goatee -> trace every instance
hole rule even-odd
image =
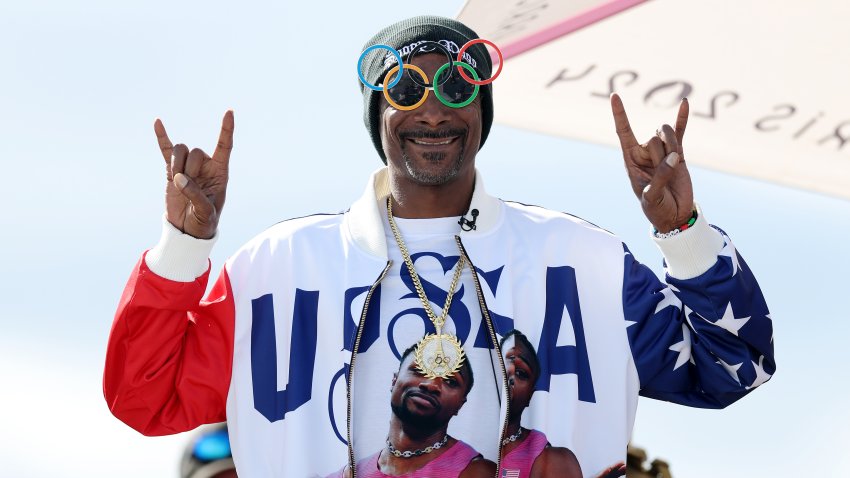
[[[401,405],[391,404],[391,409],[394,415],[398,417],[401,422],[407,427],[415,429],[419,434],[428,435],[442,428],[446,424],[435,420],[434,416],[425,416],[413,413],[406,407],[407,397],[402,398]]]
[[[420,184],[436,186],[448,183],[457,177],[464,163],[464,147],[466,136],[466,130],[453,129],[437,133],[422,131],[410,131],[401,133],[401,155],[409,176]],[[447,157],[448,153],[435,151],[423,153],[422,157],[429,163],[437,164],[447,161],[451,161],[450,168],[433,172],[417,167],[414,160],[408,154],[405,139],[416,137],[439,139],[458,135],[456,141],[460,141],[460,150],[457,157],[452,161]]]

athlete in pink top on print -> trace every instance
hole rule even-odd
[[[402,475],[390,475],[382,473],[377,465],[381,453],[388,453],[383,450],[357,463],[357,478],[372,478],[399,477],[410,478],[459,477],[473,459],[481,455],[470,446],[462,441],[456,441],[454,445],[435,459],[429,462],[423,467],[410,473]]]
[[[506,438],[503,443],[501,467],[498,477],[503,478],[536,478],[541,477],[582,478],[582,471],[574,454],[567,448],[550,446],[545,435],[538,431],[521,428],[521,418],[524,411],[529,405],[540,371],[540,365],[535,351],[525,335],[515,329],[506,334],[500,342],[509,383],[510,397],[510,405]]]
[[[502,476],[521,478],[530,478],[532,467],[539,454],[547,447],[548,443],[546,435],[536,430],[524,430],[522,434],[526,435],[520,444],[505,455],[502,460]]]
[[[404,477],[409,478],[492,478],[496,473],[496,464],[483,458],[480,454],[465,442],[449,436],[447,431],[450,420],[457,414],[465,402],[474,382],[473,372],[467,357],[459,371],[447,378],[426,378],[417,366],[413,345],[402,354],[398,372],[393,375],[390,402],[392,412],[386,447],[364,459],[356,460],[356,478]],[[351,478],[350,466],[346,465],[343,469],[328,478]]]

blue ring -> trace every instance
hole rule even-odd
[[[364,85],[374,91],[382,91],[383,87],[378,87],[371,84],[365,79],[361,70],[362,62],[366,54],[375,49],[381,48],[389,50],[396,58],[400,67],[403,68],[403,62],[400,53],[395,49],[387,45],[378,44],[370,47],[361,53],[357,63],[357,70],[359,78]],[[386,87],[389,88],[395,87],[401,79],[402,75],[400,73],[393,82]]]

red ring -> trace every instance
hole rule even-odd
[[[471,78],[464,72],[462,67],[457,67],[460,74],[464,79],[466,81],[474,85],[485,85],[490,83],[496,79],[501,72],[503,64],[503,55],[499,48],[492,42],[488,40],[479,38],[468,41],[460,50],[458,53],[456,61],[462,61],[463,54],[467,48],[477,43],[484,43],[494,48],[498,55],[499,59],[499,66],[495,74],[488,79],[479,81]]]

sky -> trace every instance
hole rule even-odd
[[[0,3],[0,160],[3,166],[0,276],[0,375],[4,384],[0,398],[0,457],[4,476],[174,477],[187,435],[144,438],[110,415],[102,395],[101,380],[106,343],[117,300],[137,257],[159,239],[165,173],[151,125],[161,117],[173,140],[212,151],[224,110],[235,109],[236,132],[230,183],[218,241],[211,258],[215,270],[240,245],[270,225],[288,217],[343,210],[362,193],[368,174],[381,165],[365,132],[354,66],[364,42],[385,24],[420,13],[455,16],[463,2],[336,2],[332,8],[321,2],[278,3],[201,1],[177,2],[37,1]],[[671,463],[674,477],[699,478],[722,476],[839,476],[850,467],[850,411],[847,407],[850,321],[841,297],[846,297],[850,257],[843,239],[850,236],[850,202],[692,167],[695,194],[709,221],[724,228],[756,275],[773,314],[778,372],[758,391],[723,411],[698,410],[645,399],[640,401],[632,443]],[[661,256],[648,236],[648,226],[629,186],[618,150],[496,125],[476,161],[491,194],[573,213],[618,234],[640,260],[662,275]],[[636,131],[654,132],[658,125],[633,125]]]

